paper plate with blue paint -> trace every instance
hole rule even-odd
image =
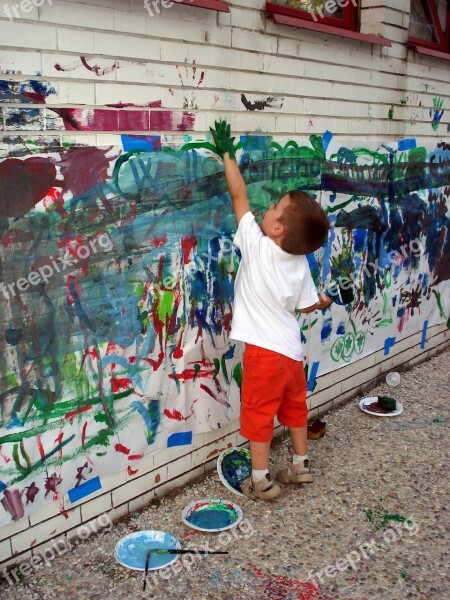
[[[223,531],[234,527],[243,519],[243,513],[241,508],[233,502],[222,499],[213,498],[209,499],[202,499],[194,501],[185,507],[182,514],[182,518],[185,524],[199,531],[214,532]]]
[[[146,561],[147,551],[153,549],[181,549],[181,544],[176,538],[169,534],[161,531],[150,530],[134,532],[126,536],[119,541],[116,546],[115,551],[116,560],[122,565],[128,568],[139,571],[144,571]],[[151,553],[148,570],[155,570],[163,568],[169,565],[180,558],[180,555],[174,554],[165,554]]]
[[[241,490],[241,485],[244,480],[251,475],[252,468],[251,463],[250,450],[246,448],[235,447],[226,450],[219,455],[217,463],[217,469],[220,480],[229,491],[239,496],[244,496]]]

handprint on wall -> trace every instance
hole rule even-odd
[[[183,88],[191,87],[198,88],[204,83],[205,71],[201,71],[197,74],[197,67],[194,59],[192,63],[192,67],[188,67],[188,58],[185,59],[184,75],[178,65],[176,67],[181,84]],[[190,89],[183,97],[183,109],[198,109],[194,93]]]

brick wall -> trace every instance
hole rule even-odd
[[[18,98],[0,107],[0,157],[14,145],[23,146],[16,136],[24,136],[41,146],[72,143],[99,146],[120,143],[120,133],[163,135],[181,143],[183,135],[203,136],[218,115],[228,118],[234,131],[301,138],[331,130],[337,138],[353,140],[356,145],[370,138],[384,142],[410,136],[425,143],[447,138],[448,116],[443,119],[437,132],[432,128],[429,112],[437,95],[449,104],[450,88],[447,60],[416,55],[406,47],[409,6],[408,0],[362,0],[361,32],[385,36],[393,41],[391,48],[322,33],[277,25],[265,15],[263,0],[231,1],[229,14],[176,4],[151,18],[139,0],[49,1],[10,22],[3,12],[4,5],[15,6],[0,0],[0,68],[3,80],[18,82],[32,79],[49,83],[54,92],[32,106],[40,112],[17,127],[10,111],[30,109],[30,104]],[[71,506],[64,517],[53,503],[22,520],[0,528],[0,563],[4,566],[30,557],[55,537],[76,535],[77,526],[107,512],[113,520],[147,504],[150,500],[212,469],[220,450],[243,443],[236,421],[218,431],[195,435],[193,445],[169,449],[145,457],[139,464],[139,474],[136,478],[122,471],[104,480],[102,490]],[[382,350],[320,378],[314,394],[310,394],[311,417],[315,417],[359,393],[392,368],[415,364],[448,346],[448,329],[442,324],[428,329],[426,350],[421,345],[421,332],[399,343],[387,357]],[[54,109],[91,109],[100,116],[85,131],[66,129],[63,118]],[[160,112],[171,113],[171,122],[180,123],[185,112],[193,116],[185,130],[150,127]],[[244,94],[248,103],[273,97],[263,110],[247,110],[240,95]],[[133,127],[103,125],[120,110],[122,123],[131,123]],[[146,128],[138,129],[136,124],[145,112],[149,115]]]

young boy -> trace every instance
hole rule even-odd
[[[328,307],[332,301],[325,295],[318,297],[305,255],[320,248],[327,238],[330,225],[325,213],[318,203],[308,194],[297,191],[290,191],[266,211],[260,228],[250,210],[245,183],[235,160],[233,139],[230,135],[230,126],[221,120],[211,129],[217,152],[223,159],[225,175],[238,227],[234,243],[240,250],[242,257],[235,283],[235,300],[230,338],[245,342],[241,396],[241,435],[250,440],[252,475],[241,484],[242,492],[249,498],[271,500],[280,494],[280,488],[273,480],[269,472],[269,457],[275,417],[289,429],[294,451],[293,464],[277,473],[277,479],[284,483],[308,483],[313,481],[307,451],[307,424],[306,381],[303,366],[303,350],[295,311],[307,313]]]

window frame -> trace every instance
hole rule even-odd
[[[358,32],[358,7],[355,6],[352,0],[348,0],[348,5],[344,7],[338,7],[344,9],[344,19],[328,16],[321,17],[318,14],[318,18],[316,21],[310,12],[277,4],[273,2],[266,1],[266,11],[271,14],[279,14],[300,19],[304,21],[310,21],[317,24],[326,25],[350,31]]]
[[[430,23],[430,15],[436,28],[436,32],[440,42],[434,42],[411,36],[408,39],[408,44],[416,48],[427,48],[436,51],[446,53],[450,53],[450,34],[449,30],[450,24],[450,7],[447,5],[446,30],[445,35],[442,29],[436,5],[434,0],[419,0]]]

